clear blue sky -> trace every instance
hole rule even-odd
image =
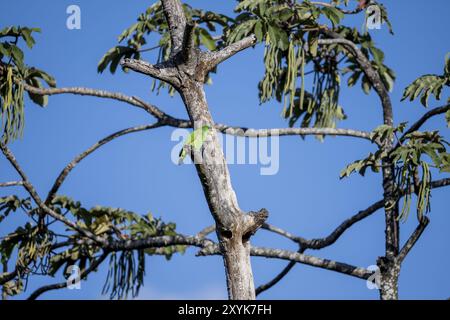
[[[346,138],[327,138],[323,144],[310,136],[304,141],[297,137],[282,137],[280,145],[280,169],[277,175],[261,177],[259,165],[230,165],[230,173],[241,206],[245,211],[266,207],[270,212],[269,222],[304,237],[318,237],[327,235],[343,220],[380,199],[382,194],[380,175],[369,173],[364,179],[356,175],[340,182],[339,173],[346,164],[363,157],[374,148],[370,143]],[[60,0],[50,1],[0,0],[0,26],[19,25],[42,28],[42,34],[37,35],[37,44],[32,51],[26,50],[26,63],[42,68],[56,77],[58,86],[82,86],[107,89],[141,97],[159,106],[172,115],[186,118],[186,113],[179,97],[170,98],[164,93],[158,96],[150,91],[150,80],[136,73],[97,74],[96,66],[103,54],[116,43],[116,37],[138,17],[153,1]],[[69,177],[60,192],[80,201],[87,207],[98,205],[125,208],[143,214],[149,211],[167,221],[175,221],[181,233],[192,234],[213,223],[193,166],[175,166],[170,160],[170,152],[175,143],[170,140],[172,129],[161,129],[129,135],[105,146],[80,164]],[[118,102],[78,96],[51,96],[48,108],[42,109],[28,101],[26,108],[26,125],[24,138],[11,144],[11,148],[41,195],[45,195],[59,172],[73,157],[101,138],[120,129],[154,121],[146,113]],[[402,91],[412,80],[425,73],[442,73],[445,54],[449,51],[448,18],[450,4],[447,0],[386,1],[396,36],[389,35],[386,29],[372,31],[375,41],[386,52],[386,63],[397,72],[397,80],[392,94],[396,123],[414,120],[426,111],[419,103],[400,103]],[[213,75],[214,85],[206,89],[211,110],[216,122],[260,128],[284,127],[288,124],[279,116],[282,106],[274,102],[259,106],[256,86],[263,73],[262,47],[242,52],[221,66],[217,75]],[[404,263],[400,280],[400,297],[404,299],[425,298],[450,298],[450,256],[448,252],[450,241],[449,189],[433,190],[431,224]],[[162,257],[148,257],[146,283],[139,297],[143,299],[188,298],[226,298],[223,264],[220,257],[196,258],[194,249],[190,249],[183,255],[176,255],[169,263]],[[378,299],[378,291],[367,289],[364,281],[339,274],[298,264],[283,281],[259,297],[266,299]],[[334,246],[312,254],[365,267],[375,264],[376,259],[384,253],[383,211],[379,212],[347,232]],[[359,88],[348,89],[343,87],[341,102],[349,117],[340,127],[371,130],[382,123],[379,101],[373,93],[366,97]],[[100,290],[106,275],[105,266],[77,291],[61,290],[45,294],[43,298],[86,299],[105,299]],[[257,258],[252,258],[256,285],[266,282],[279,272],[286,262]],[[253,239],[253,244],[297,250],[295,245],[261,230]],[[80,5],[82,12],[82,30],[66,30],[66,8],[71,4]],[[190,0],[193,6],[231,13],[235,1]],[[16,176],[5,160],[0,157],[0,181],[14,180]],[[416,226],[416,216],[400,226],[402,242]],[[441,116],[429,122],[426,129],[439,128],[448,139],[449,133]],[[59,273],[55,279],[35,279],[29,283],[28,292],[41,285],[63,280]],[[350,20],[357,28],[363,25],[362,15]],[[13,191],[24,195],[20,189],[2,189],[0,195]],[[437,106],[443,104],[432,99],[430,105]],[[6,224],[0,226],[2,235],[6,232]]]

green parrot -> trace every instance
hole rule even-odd
[[[195,130],[188,136],[180,152],[178,164],[181,164],[187,155],[189,150],[192,146],[196,151],[200,150],[211,128],[208,126],[202,126],[202,127]]]

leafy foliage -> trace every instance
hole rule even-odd
[[[389,32],[393,35],[394,34],[393,29],[392,23],[390,21],[388,17],[388,13],[386,7],[382,4],[372,0],[371,2],[370,0],[370,6],[376,6],[379,10],[381,14],[381,22],[386,24],[388,27]],[[366,12],[366,17],[365,26],[367,26],[367,20],[369,19],[368,12]]]
[[[210,50],[218,50],[251,34],[255,35],[258,43],[264,47],[264,75],[258,85],[260,104],[274,99],[283,104],[282,116],[288,121],[290,126],[334,128],[337,122],[347,118],[339,103],[340,87],[343,76],[347,76],[347,84],[350,88],[360,81],[362,90],[369,94],[372,84],[349,50],[341,44],[319,46],[319,41],[331,32],[356,44],[377,72],[386,88],[392,91],[395,79],[395,72],[384,64],[384,52],[376,46],[367,30],[362,32],[344,25],[345,11],[338,6],[350,4],[348,0],[334,0],[328,6],[312,1],[268,0],[239,0],[235,9],[236,17],[232,18],[218,13],[195,9],[184,3],[183,8],[189,20],[195,23],[194,36],[195,45]],[[83,271],[87,270],[101,254],[102,248],[73,230],[66,230],[65,234],[59,234],[49,228],[56,221],[46,216],[42,225],[40,209],[32,207],[30,200],[13,195],[0,198],[0,224],[13,212],[22,211],[32,220],[1,239],[0,254],[2,264],[7,267],[13,259],[18,275],[15,279],[2,286],[6,294],[13,295],[22,292],[28,274],[41,274],[53,276],[62,271],[65,276],[70,266],[77,265]],[[412,191],[417,195],[417,215],[420,220],[430,209],[430,184],[433,171],[450,172],[450,156],[446,149],[448,144],[438,132],[412,132],[397,140],[397,146],[388,152],[381,147],[405,130],[406,122],[396,127],[381,125],[372,132],[371,139],[380,146],[379,150],[347,166],[341,173],[341,179],[357,172],[362,175],[369,169],[376,173],[387,163],[395,166],[397,196],[405,195],[400,219],[406,219],[410,211]],[[40,29],[12,27],[0,31],[0,53],[0,115],[2,119],[2,141],[18,138],[23,130],[24,116],[23,92],[26,85],[41,88],[46,84],[52,87],[56,85],[54,79],[44,71],[25,65],[23,52],[17,45],[20,39],[30,48],[36,43],[32,35]],[[176,225],[155,218],[150,214],[143,216],[119,208],[97,207],[87,209],[79,202],[59,195],[48,205],[60,215],[69,216],[80,227],[99,237],[112,241],[136,240],[176,235]],[[118,38],[118,45],[107,51],[98,64],[98,73],[107,69],[114,74],[123,58],[140,59],[144,52],[158,49],[158,63],[170,58],[171,48],[168,26],[159,0],[139,16],[136,23],[124,30]],[[183,253],[187,246],[165,246],[167,247],[112,252],[106,251],[111,257],[103,293],[119,299],[137,295],[144,281],[146,257],[150,255],[162,255],[169,259],[176,253]],[[450,85],[450,63],[447,56],[444,75],[426,75],[416,80],[406,89],[402,101],[408,98],[412,101],[420,96],[424,106],[432,93],[439,101],[442,87]],[[180,154],[180,162],[186,157],[188,148],[200,149],[210,129],[207,125],[190,133]],[[47,104],[47,97],[29,93],[30,99],[42,107]],[[374,1],[370,2],[380,8],[383,20],[392,32],[386,8]],[[151,89],[158,92],[165,87],[173,94],[174,89],[166,84],[155,80]],[[145,47],[153,35],[159,38],[155,47]],[[450,112],[446,113],[446,121],[450,127]],[[309,86],[306,78],[313,75]]]
[[[378,71],[380,78],[385,86],[390,91],[392,91],[396,76],[394,71],[384,64],[385,55],[383,51],[376,47],[369,33],[361,34],[355,28],[353,29],[342,27],[339,33],[342,36],[357,44],[361,45],[361,51],[370,62],[374,70]],[[347,84],[350,88],[357,84],[360,79],[361,83],[361,89],[367,94],[372,90],[372,84],[353,56],[349,56],[346,61],[348,64],[343,70],[343,74],[349,74]],[[344,47],[342,50],[346,50]]]
[[[109,66],[110,73],[115,73],[117,67],[122,59],[129,58],[140,59],[142,53],[150,50],[159,49],[158,62],[166,61],[169,57],[171,48],[170,37],[168,30],[168,25],[164,16],[162,5],[160,0],[147,9],[144,13],[139,16],[137,22],[122,32],[117,41],[122,44],[126,39],[126,45],[119,45],[112,48],[102,57],[98,65],[98,72],[102,72]],[[183,4],[184,11],[188,19],[192,20],[195,24],[194,35],[194,41],[197,46],[202,45],[210,50],[215,50],[219,44],[219,39],[217,39],[211,34],[219,29],[227,26],[233,20],[224,15],[218,14],[210,11],[206,11],[193,8],[187,4]],[[146,37],[152,36],[154,34],[158,35],[160,39],[157,46],[150,48],[143,48],[147,43]],[[159,90],[164,87],[168,86],[170,95],[175,92],[173,88],[165,83],[154,80],[152,90]]]
[[[10,283],[7,292],[19,294],[21,285],[21,279],[29,274],[42,274],[55,276],[58,271],[63,270],[63,274],[67,275],[69,266],[77,265],[82,272],[88,268],[98,256],[101,249],[94,243],[82,239],[80,234],[70,231],[62,243],[57,240],[62,236],[48,229],[53,222],[48,220],[43,228],[37,223],[27,223],[6,236],[0,243],[1,263],[6,264],[17,254],[15,265],[20,270],[18,278]],[[52,202],[51,206],[58,213],[66,216],[70,214],[76,219],[78,226],[82,227],[96,235],[105,237],[111,240],[135,240],[161,236],[171,236],[176,235],[176,225],[172,223],[165,223],[160,219],[156,219],[150,214],[143,216],[122,209],[97,206],[90,209],[84,208],[81,203],[64,196],[57,196]],[[111,298],[126,298],[130,292],[135,296],[143,282],[143,278],[145,270],[145,255],[164,255],[168,260],[176,253],[183,253],[187,247],[178,245],[159,248],[150,248],[143,250],[111,253],[110,268],[104,287],[104,293],[110,292]],[[21,209],[32,218],[39,212],[36,208],[32,208],[29,199],[21,199],[16,196],[0,198],[0,222],[11,212]]]
[[[31,209],[31,203],[29,198],[25,199],[21,199],[19,198],[15,195],[10,195],[12,196],[0,197],[0,223],[12,212],[14,212],[18,210],[18,209],[29,210]]]
[[[140,287],[143,285],[145,272],[145,256],[143,250],[137,250],[137,252],[129,251],[125,251],[118,253],[113,252],[111,255],[109,269],[106,281],[102,291],[103,294],[110,292],[110,299],[118,298],[121,299],[127,298],[130,292],[134,298],[139,292]]]
[[[264,59],[265,74],[259,85],[260,102],[264,103],[274,98],[280,102],[284,100],[283,116],[289,120],[289,125],[294,126],[299,120],[302,127],[335,127],[337,122],[346,118],[343,108],[339,104],[339,98],[341,75],[351,72],[349,86],[354,85],[361,76],[364,92],[370,92],[371,84],[348,50],[340,45],[318,46],[318,41],[322,36],[321,30],[325,28],[333,30],[342,37],[361,45],[361,49],[368,59],[373,58],[372,65],[380,74],[382,80],[388,89],[392,89],[395,78],[394,72],[384,64],[384,54],[380,49],[376,48],[368,33],[362,34],[356,30],[340,25],[344,17],[343,11],[337,7],[319,6],[308,1],[297,3],[280,0],[262,0],[258,1],[240,1],[236,9],[237,15],[235,22],[225,30],[226,43],[233,43],[252,33],[256,36],[258,42],[264,43],[265,47]],[[306,78],[307,74],[314,74],[311,91],[307,91]],[[326,27],[318,22],[323,18],[329,21],[331,26]],[[346,59],[346,66],[343,70],[338,66]],[[312,64],[313,70],[305,71],[306,66]],[[336,6],[342,2],[336,1]]]
[[[420,96],[420,101],[423,106],[428,107],[428,100],[431,94],[435,96],[436,100],[440,100],[442,90],[444,86],[450,86],[450,53],[447,54],[445,66],[443,75],[436,75],[430,74],[422,76],[417,79],[406,88],[402,97],[402,101],[409,98],[410,102],[414,100]]]
[[[405,191],[403,206],[400,218],[404,220],[407,218],[410,210],[411,196],[411,190],[416,193],[418,198],[417,207],[417,216],[420,221],[423,215],[430,211],[431,172],[430,168],[434,168],[442,172],[450,172],[450,156],[445,147],[449,145],[437,131],[429,132],[423,132],[415,131],[404,136],[404,143],[400,144],[389,153],[380,149],[374,153],[370,153],[368,157],[357,161],[347,166],[341,173],[341,178],[346,177],[355,172],[364,175],[368,167],[374,172],[379,172],[384,160],[388,160],[395,165],[398,192]],[[375,129],[372,134],[372,140],[377,141],[382,144],[393,135],[404,130],[406,123],[402,123],[401,125],[395,128],[385,125],[383,125]],[[431,160],[431,163],[425,160],[424,156]],[[418,175],[422,172],[421,179]]]
[[[354,85],[361,76],[363,91],[370,92],[371,83],[359,68],[348,51],[340,45],[324,47],[318,47],[318,41],[322,36],[321,30],[326,27],[361,46],[366,57],[373,56],[372,66],[378,71],[387,88],[392,89],[395,76],[394,72],[384,64],[384,53],[375,47],[368,33],[360,34],[357,30],[341,26],[344,14],[339,5],[348,5],[347,1],[336,1],[332,3],[337,7],[321,6],[306,0],[300,3],[284,0],[242,0],[235,7],[236,17],[232,18],[222,14],[199,10],[184,4],[185,14],[196,24],[195,33],[195,41],[198,46],[202,45],[210,50],[215,50],[240,40],[251,34],[255,35],[258,43],[263,43],[265,47],[264,59],[265,73],[258,86],[260,102],[264,103],[274,98],[280,102],[284,101],[282,116],[286,118],[293,127],[298,121],[302,127],[335,127],[337,122],[346,118],[343,108],[339,105],[340,79],[343,74],[352,71],[348,85]],[[109,50],[103,57],[98,66],[98,71],[102,72],[108,67],[113,74],[122,58],[140,58],[143,52],[153,49],[159,49],[158,62],[168,60],[171,51],[167,24],[163,15],[161,3],[158,1],[139,16],[138,21],[122,33],[118,39],[120,45]],[[159,44],[155,47],[144,49],[148,36],[159,35]],[[314,73],[312,90],[307,91],[306,75]],[[151,90],[159,90],[167,84],[155,80]],[[384,20],[388,22],[385,8],[379,4]],[[341,70],[338,65],[343,62],[346,57],[347,67]],[[223,36],[212,36],[215,31],[223,31]],[[307,65],[312,65],[313,71],[306,72]],[[320,21],[327,21],[330,26],[320,25]],[[169,86],[169,93],[174,94],[174,89]],[[126,39],[127,45],[122,44]]]
[[[32,33],[41,31],[37,28],[17,27],[8,27],[0,31],[0,39],[7,39],[0,42],[0,107],[1,129],[1,138],[3,142],[16,139],[22,135],[24,124],[24,102],[23,97],[24,89],[23,82],[42,89],[42,80],[52,87],[56,85],[55,81],[50,75],[43,71],[35,68],[26,66],[24,62],[24,54],[17,44],[21,38],[31,50],[35,43]],[[29,93],[30,100],[43,107],[47,104],[47,97]]]

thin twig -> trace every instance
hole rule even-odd
[[[397,147],[405,140],[407,135],[420,129],[421,126],[428,120],[434,116],[439,115],[445,113],[449,110],[450,110],[450,105],[447,104],[447,105],[435,108],[431,110],[426,113],[417,121],[405,132],[403,134],[399,139],[399,142],[396,147]]]
[[[419,224],[415,230],[411,235],[401,250],[397,258],[397,262],[401,264],[411,250],[419,239],[427,226],[429,224],[429,220],[427,217],[423,217],[422,221]]]
[[[64,182],[70,172],[84,159],[96,150],[115,139],[128,134],[156,128],[163,126],[160,122],[155,123],[147,125],[143,125],[129,128],[116,132],[106,137],[99,141],[77,156],[62,170],[58,177],[55,181],[46,199],[45,203],[48,205],[51,203],[63,182]]]
[[[23,184],[25,188],[33,199],[37,205],[43,212],[65,224],[67,226],[77,231],[81,234],[99,243],[103,243],[106,241],[104,239],[94,234],[88,230],[82,228],[75,223],[69,220],[65,217],[56,212],[47,206],[42,200],[31,183],[29,181],[26,175],[18,163],[13,154],[7,146],[0,142],[0,149],[11,164],[23,180]]]
[[[23,186],[23,181],[12,181],[8,182],[0,183],[0,187],[4,187],[19,186]]]
[[[67,281],[63,282],[57,283],[54,284],[41,287],[33,292],[28,298],[27,300],[35,300],[41,295],[46,292],[53,290],[61,289],[67,287],[68,283]],[[83,270],[80,274],[80,280],[85,279],[91,272],[95,271],[100,264],[105,260],[109,253],[108,251],[104,251],[100,257],[93,261],[87,269]]]

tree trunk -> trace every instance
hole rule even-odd
[[[383,300],[398,300],[398,280],[400,269],[400,265],[397,261],[400,246],[399,231],[399,212],[398,201],[395,192],[395,183],[394,166],[388,162],[383,162],[386,166],[383,170],[383,183],[385,206],[385,257],[379,259],[378,265],[381,271],[380,286],[380,298]],[[388,149],[393,148],[389,144]]]
[[[229,172],[223,152],[214,128],[214,123],[209,111],[203,87],[203,83],[187,77],[182,80],[182,86],[179,90],[184,102],[191,121],[196,129],[207,125],[210,129],[208,137],[204,142],[202,150],[191,150],[193,159],[211,212],[216,222],[216,231],[224,261],[229,299],[248,300],[255,299],[255,290],[250,259],[250,237],[262,224],[267,216],[267,212],[263,209],[257,213],[251,212],[247,215],[239,207],[236,196],[231,184]]]
[[[255,299],[255,291],[250,260],[250,237],[261,227],[268,215],[267,210],[263,209],[257,212],[243,212],[239,207],[235,193],[232,187],[227,164],[215,130],[214,122],[210,114],[203,86],[208,74],[212,70],[220,63],[240,51],[253,45],[257,39],[252,35],[218,51],[212,52],[203,52],[195,46],[194,24],[186,19],[180,0],[162,0],[164,11],[169,27],[172,45],[171,56],[169,60],[161,64],[153,65],[139,60],[125,59],[121,65],[171,84],[181,95],[194,129],[198,129],[207,126],[209,130],[200,148],[188,148],[193,160],[211,213],[216,223],[216,231],[224,261],[229,298],[246,300]]]
[[[400,271],[400,264],[395,261],[390,261],[383,257],[378,260],[378,266],[380,269],[380,286],[379,290],[380,294],[380,300],[398,300],[398,282]]]

